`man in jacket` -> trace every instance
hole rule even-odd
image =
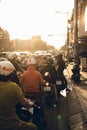
[[[42,99],[42,95],[41,91],[40,86],[45,84],[45,81],[42,76],[40,72],[36,70],[36,60],[32,58],[31,57],[28,61],[28,65],[27,69],[22,75],[21,80],[20,78],[20,83],[22,86],[24,94],[30,98],[32,98],[36,100],[36,99],[40,101],[39,102],[42,112],[41,112],[43,117],[45,117],[45,112],[43,103]]]

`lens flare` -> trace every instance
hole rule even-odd
[[[57,115],[57,119],[60,120],[61,119],[61,115]]]
[[[56,108],[56,104],[53,104],[53,107]]]

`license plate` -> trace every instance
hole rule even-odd
[[[47,86],[45,86],[44,89],[44,91],[51,91],[51,87]]]
[[[56,83],[56,85],[62,85],[62,82],[57,80]]]

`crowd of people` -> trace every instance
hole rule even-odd
[[[65,77],[63,72],[66,67],[65,62],[63,59],[63,58],[62,54],[60,54],[56,56],[55,59],[56,63],[52,58],[53,57],[48,58],[44,57],[43,60],[43,62],[40,62],[40,60],[33,58],[29,58],[27,61],[26,67],[22,69],[21,73],[19,73],[14,65],[14,63],[8,60],[9,61],[0,61],[0,129],[3,130],[20,130],[36,130],[38,129],[36,125],[34,123],[26,122],[23,121],[19,119],[15,111],[15,107],[17,103],[19,103],[26,107],[30,107],[34,105],[34,103],[33,102],[29,102],[26,98],[28,95],[28,98],[32,98],[32,97],[36,99],[37,98],[39,99],[40,105],[42,111],[42,115],[45,122],[45,113],[44,106],[42,98],[42,94],[41,91],[40,86],[44,86],[46,82],[44,78],[44,74],[45,72],[49,72],[50,76],[50,82],[54,85],[56,81],[56,77],[57,79],[59,77],[65,81],[67,88],[67,81]]]

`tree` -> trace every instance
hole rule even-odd
[[[9,34],[7,30],[3,30],[0,26],[0,51],[5,51],[9,49],[9,42],[10,42],[9,38]]]

